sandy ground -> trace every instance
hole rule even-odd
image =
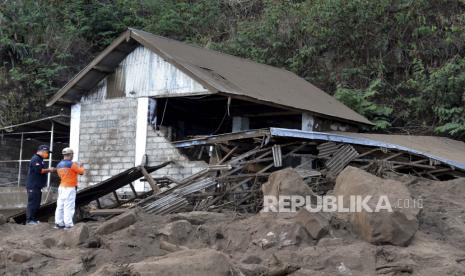
[[[345,221],[333,217],[328,219],[330,227],[329,234],[318,240],[313,239],[301,225],[296,223],[293,215],[279,215],[261,214],[245,216],[233,213],[219,213],[197,212],[157,216],[146,214],[139,210],[135,214],[135,223],[118,221],[118,216],[108,233],[102,230],[102,222],[79,223],[74,231],[57,230],[45,223],[35,226],[8,224],[1,225],[0,256],[0,275],[120,275],[423,275],[465,275],[465,179],[442,182],[438,182],[409,178],[402,178],[414,198],[422,198],[424,207],[419,216],[419,230],[409,246],[375,245],[362,241],[353,234]]]

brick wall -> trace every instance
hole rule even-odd
[[[114,99],[88,103],[82,103],[81,108],[79,149],[79,161],[83,163],[87,171],[86,175],[80,177],[80,187],[84,187],[97,183],[134,166],[137,101],[137,99],[123,98],[121,99]]]
[[[87,173],[79,178],[80,188],[97,183],[134,166],[135,162],[135,144],[137,113],[137,99],[127,98],[82,103],[81,108],[79,151],[79,161],[84,163]],[[173,160],[177,164],[170,165],[153,173],[154,177],[170,176],[176,179],[183,179],[201,170],[207,166],[205,162],[199,161],[190,161],[175,148],[166,137],[166,130],[155,131],[148,125],[147,132],[146,151],[149,166],[158,165],[166,161]]]
[[[146,153],[148,157],[148,164],[152,166],[171,160],[175,161],[176,163],[168,166],[157,171],[152,174],[155,177],[169,176],[175,179],[182,179],[198,172],[208,166],[204,161],[190,161],[180,153],[178,149],[174,147],[166,137],[166,127],[158,131],[154,130],[149,126],[147,130],[147,134]]]

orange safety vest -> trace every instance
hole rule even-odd
[[[83,167],[79,166],[76,162],[72,162],[71,160],[61,160],[57,166],[57,172],[61,180],[60,185],[60,186],[65,187],[76,187],[78,183],[77,178],[78,174],[80,175],[84,174],[85,170]]]

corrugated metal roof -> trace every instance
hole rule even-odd
[[[252,99],[267,103],[305,111],[358,123],[371,124],[367,119],[349,108],[325,92],[305,80],[286,70],[254,62],[241,58],[180,42],[135,29],[129,29],[117,39],[66,85],[49,101],[48,105],[52,105],[60,99],[67,101],[75,101],[80,96],[99,82],[106,74],[106,68],[115,68],[122,59],[137,46],[134,41],[153,51],[213,92],[217,92],[246,99]],[[126,55],[121,55],[122,51]]]
[[[290,137],[314,140],[337,142],[347,143],[359,145],[374,146],[389,149],[395,149],[427,157],[434,160],[440,161],[458,168],[465,170],[465,143],[447,138],[443,137],[429,136],[397,135],[379,134],[357,133],[339,132],[329,133],[306,131],[278,128],[270,128],[270,132],[272,136],[285,137]]]

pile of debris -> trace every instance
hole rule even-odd
[[[322,195],[334,188],[336,178],[343,169],[349,165],[360,168],[377,176],[400,175],[412,175],[434,180],[453,179],[464,175],[462,171],[443,163],[404,151],[342,143],[291,139],[273,139],[259,132],[252,132],[247,135],[230,134],[217,137],[210,137],[202,143],[193,143],[197,140],[176,143],[185,155],[195,160],[203,160],[211,165],[206,169],[181,181],[166,177],[149,180],[156,186],[162,186],[161,192],[156,191],[147,198],[136,204],[148,212],[155,214],[165,214],[183,211],[220,211],[227,210],[245,213],[257,213],[263,206],[262,187],[272,173],[283,168],[294,168],[315,194]]]
[[[464,179],[440,182],[404,176],[393,179],[380,178],[354,167],[347,167],[337,176],[334,195],[344,195],[350,190],[352,194],[369,194],[374,196],[374,201],[381,193],[387,195],[390,200],[409,199],[414,195],[423,198],[425,207],[420,214],[417,209],[405,210],[394,208],[394,212],[377,214],[363,213],[346,215],[338,213],[313,213],[302,209],[296,213],[238,213],[225,210],[221,213],[215,212],[196,211],[162,215],[149,214],[142,208],[134,208],[108,220],[79,223],[70,231],[55,230],[45,223],[35,226],[6,223],[2,220],[0,247],[0,274],[11,275],[33,274],[42,275],[203,275],[293,275],[463,275],[465,255],[464,246],[465,225],[463,220],[465,187]],[[297,171],[287,168],[272,173],[262,190],[265,195],[286,194],[314,195]],[[188,184],[177,190],[186,191]],[[209,183],[199,180],[191,183]]]
[[[180,180],[169,177],[153,178],[151,173],[166,166],[170,166],[173,162],[166,162],[155,167],[140,166],[125,171],[96,185],[79,191],[77,197],[78,214],[80,219],[91,219],[96,216],[112,216],[122,213],[128,208],[135,208],[139,207],[148,213],[159,215],[191,211],[211,211],[224,212],[229,211],[247,214],[255,214],[263,208],[263,189],[271,174],[284,168],[293,168],[315,195],[323,195],[335,188],[335,180],[342,170],[348,166],[358,167],[377,176],[390,177],[408,175],[434,180],[447,180],[465,176],[462,169],[411,151],[404,151],[393,148],[383,148],[371,143],[360,144],[313,139],[300,139],[293,137],[281,137],[271,136],[270,130],[255,130],[245,132],[203,137],[173,143],[189,160],[204,161],[207,166],[204,170]],[[131,182],[143,176],[152,189],[146,192],[137,192]],[[55,207],[54,202],[41,207],[38,214],[43,220],[53,216]],[[22,213],[11,218],[19,223],[24,222],[26,214]],[[121,194],[119,189],[127,185],[134,195]],[[87,207],[93,201],[93,208]]]

